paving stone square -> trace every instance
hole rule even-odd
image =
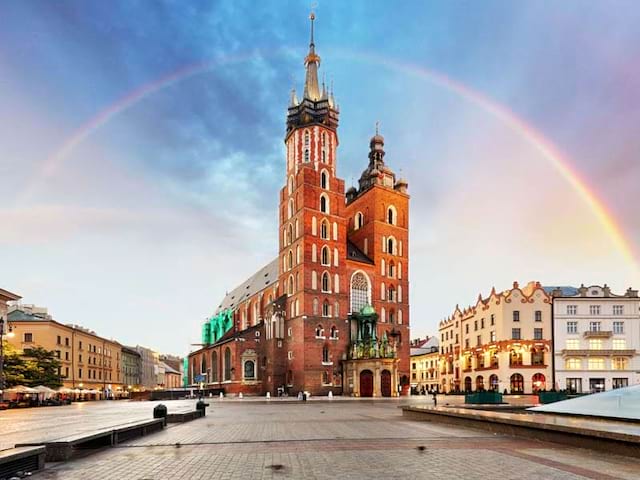
[[[35,479],[225,479],[268,479],[291,478],[326,479],[409,478],[452,479],[516,479],[529,478],[552,479],[640,479],[640,460],[527,439],[491,434],[482,431],[403,419],[398,408],[402,401],[346,401],[297,403],[220,401],[213,399],[205,418],[169,427],[163,431],[65,463],[49,464],[44,472],[34,475]]]

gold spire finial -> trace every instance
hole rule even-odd
[[[315,8],[316,8],[317,4],[315,1],[311,6],[311,11],[309,16],[311,23],[311,28],[310,33],[311,31],[310,40],[310,45],[314,46],[314,26],[315,14],[313,10]]]
[[[379,123],[381,122],[377,121],[376,120],[375,127],[375,132],[376,136],[379,135]]]

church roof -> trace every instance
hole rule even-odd
[[[361,251],[355,244],[348,240],[347,243],[347,260],[357,261],[357,262],[370,264],[375,265],[374,261]]]
[[[216,314],[223,310],[235,308],[243,301],[264,289],[276,283],[278,278],[278,268],[279,260],[276,256],[276,258],[258,271],[226,295],[216,311]]]

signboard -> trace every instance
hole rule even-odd
[[[204,374],[198,374],[200,375],[195,375],[194,379],[196,383],[205,381],[206,377],[206,375]]]

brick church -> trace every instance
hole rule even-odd
[[[345,181],[337,176],[337,162],[339,110],[332,92],[317,80],[321,60],[315,50],[312,13],[309,51],[304,61],[306,72],[303,92],[300,99],[292,90],[287,112],[285,142],[286,154],[284,185],[279,194],[279,256],[225,296],[215,313],[202,327],[202,347],[188,355],[188,385],[213,393],[291,395],[305,390],[313,395],[395,396],[407,393],[409,386],[409,312],[408,183],[394,174],[385,161],[384,138],[376,131],[369,144],[368,162],[356,186],[345,191]]]

